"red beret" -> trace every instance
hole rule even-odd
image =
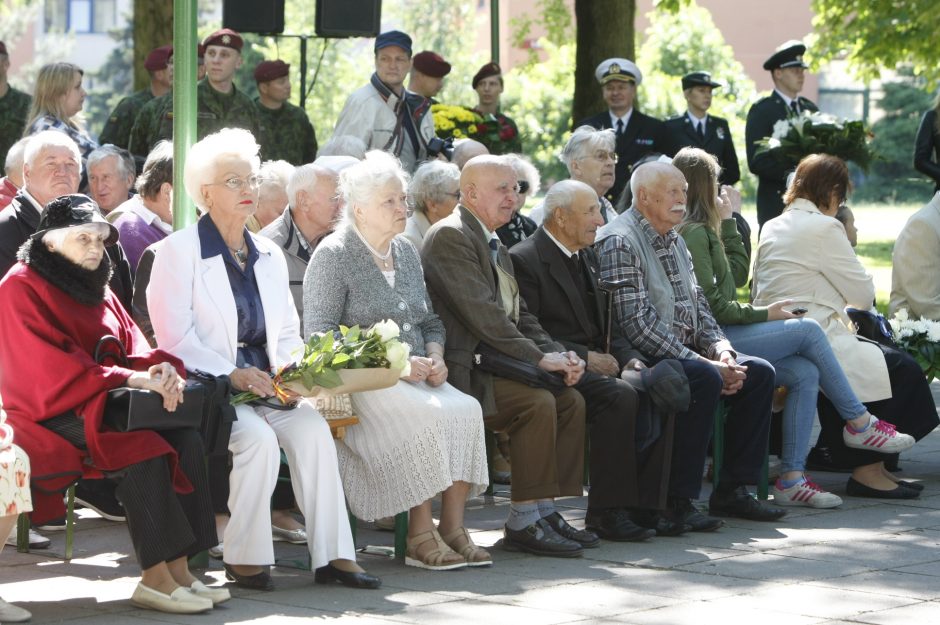
[[[254,77],[257,83],[267,82],[288,75],[290,65],[280,60],[263,61],[258,64],[254,71]]]
[[[243,38],[235,31],[227,28],[223,28],[207,36],[203,41],[203,46],[207,48],[212,45],[228,47],[240,52],[243,46]]]
[[[206,46],[201,43],[197,45],[197,58],[200,60],[204,59],[205,54],[206,50]]]
[[[168,59],[172,56],[173,50],[172,45],[164,45],[153,50],[148,54],[144,63],[144,67],[149,71],[156,71],[166,69],[168,65]]]
[[[451,65],[447,62],[437,53],[430,51],[422,51],[414,56],[412,61],[413,67],[425,75],[436,78],[442,78],[448,75],[452,69]]]
[[[0,41],[0,54],[8,55],[7,49],[4,42]]]
[[[476,88],[479,82],[486,78],[501,75],[501,69],[497,62],[490,62],[481,67],[479,71],[474,76],[472,80],[472,88]]]

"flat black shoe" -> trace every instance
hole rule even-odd
[[[723,493],[713,492],[709,501],[709,514],[715,516],[743,518],[749,520],[766,522],[778,520],[786,515],[786,509],[760,502],[751,495],[744,486],[740,486],[731,491]]]
[[[854,468],[834,456],[831,448],[827,447],[813,447],[809,452],[806,461],[806,469],[812,471],[821,471],[841,473],[851,473]]]
[[[596,512],[588,508],[585,520],[585,525],[587,529],[592,531],[605,540],[624,542],[642,541],[652,537],[656,534],[655,530],[639,526],[631,520],[627,511],[621,508],[606,508]]]
[[[684,524],[689,527],[689,531],[702,532],[710,532],[718,529],[725,523],[720,519],[703,514],[688,498],[677,498],[671,499],[669,507],[661,514],[664,518],[677,524]]]
[[[599,545],[600,539],[597,534],[589,530],[580,530],[570,525],[557,511],[543,518],[558,534],[567,539],[575,542],[579,544],[584,548],[594,548]]]
[[[231,568],[229,564],[223,564],[226,579],[233,582],[238,586],[244,588],[258,590],[270,591],[274,589],[274,584],[269,572],[265,571],[252,575],[244,575],[237,573]]]
[[[666,518],[659,512],[654,510],[634,510],[629,513],[632,521],[638,525],[655,531],[656,535],[662,537],[672,537],[681,535],[692,530],[691,526],[684,523],[676,522]]]
[[[906,487],[899,483],[896,487],[890,490],[882,490],[873,488],[863,484],[850,477],[846,486],[846,491],[848,495],[856,497],[886,499],[913,499],[919,497],[920,491]]]
[[[914,490],[921,492],[924,490],[924,485],[919,482],[912,482],[904,480],[898,480],[897,484],[906,488]]]
[[[330,563],[315,570],[315,582],[319,584],[327,584],[333,582],[338,582],[348,587],[364,589],[378,589],[381,585],[381,579],[366,572],[349,572],[340,570]]]
[[[513,530],[504,526],[504,538],[501,546],[508,551],[531,553],[535,555],[559,557],[579,557],[583,555],[583,548],[579,543],[568,539],[558,534],[544,518],[520,530]]]

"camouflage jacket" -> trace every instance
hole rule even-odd
[[[129,145],[131,132],[135,121],[138,114],[145,105],[155,98],[148,87],[122,99],[111,113],[99,137],[99,143],[103,145],[109,143],[122,148],[127,149]]]
[[[24,128],[27,123],[32,97],[10,86],[7,94],[0,99],[0,174],[5,175],[4,164],[5,157],[11,146],[23,136]]]
[[[318,148],[315,131],[304,110],[296,105],[286,102],[278,109],[270,109],[262,105],[259,98],[254,99],[261,122],[263,139],[261,143],[261,160],[284,160],[296,166],[313,162]]]

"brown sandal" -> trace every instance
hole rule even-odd
[[[450,548],[435,529],[407,538],[407,547],[405,561],[405,565],[431,570],[451,570],[467,567],[467,562],[464,557]],[[419,549],[429,543],[433,543],[433,548],[428,549],[422,556],[418,555]]]
[[[459,527],[442,538],[448,546],[464,558],[468,566],[473,567],[491,566],[493,563],[491,555],[484,549],[474,544],[467,531],[464,527]]]

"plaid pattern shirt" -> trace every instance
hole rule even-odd
[[[645,285],[645,272],[638,254],[633,251],[624,237],[615,234],[603,240],[600,247],[601,279],[606,282],[626,285],[614,292],[613,299],[614,315],[623,333],[637,349],[646,356],[657,360],[666,358],[695,359],[701,354],[716,360],[722,351],[734,351],[713,317],[702,289],[696,283],[694,293],[689,293],[683,282],[678,262],[692,263],[690,258],[679,259],[679,248],[675,245],[679,235],[672,229],[664,235],[659,235],[642,215],[636,212],[635,216],[644,236],[649,242],[668,276],[675,295],[676,302],[672,327],[667,326],[654,308]],[[697,320],[693,299],[698,309]]]
[[[50,115],[44,115],[33,122],[29,129],[28,135],[33,135],[46,130],[54,130],[62,132],[69,136],[77,145],[81,154],[83,161],[88,157],[90,153],[99,147],[99,144],[89,137],[85,132],[73,128],[63,121]]]

